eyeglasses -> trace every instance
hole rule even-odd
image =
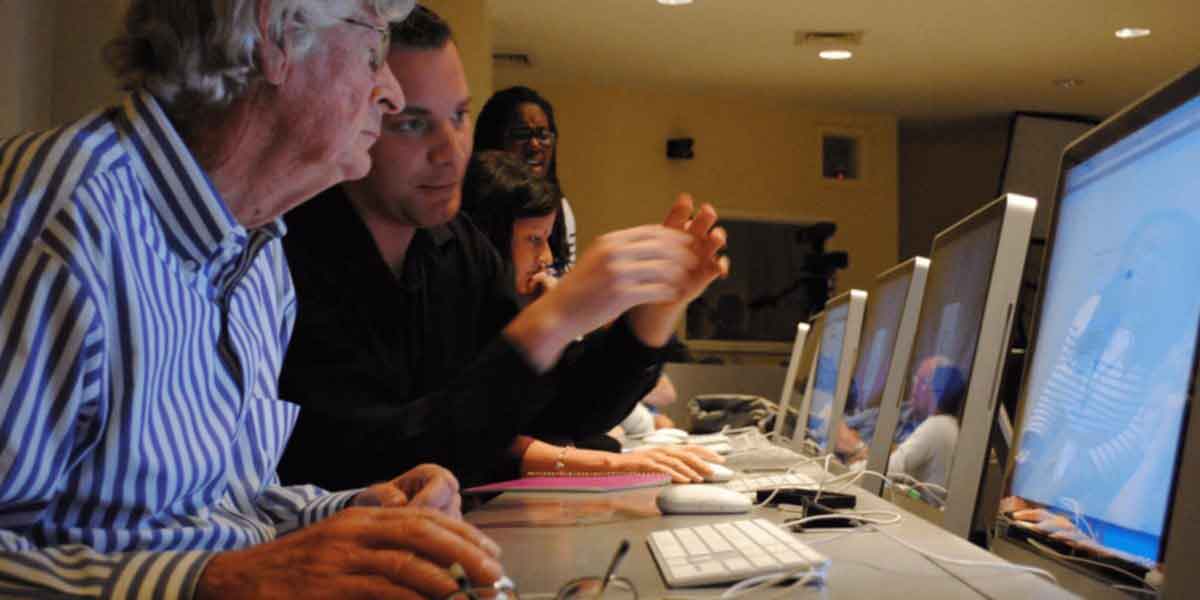
[[[535,139],[544,144],[554,144],[556,137],[555,132],[545,127],[536,127],[532,128],[523,126],[509,129],[507,134],[512,140],[520,142],[526,142]]]
[[[623,539],[602,577],[582,577],[569,581],[562,586],[554,596],[555,600],[638,600],[638,593],[632,581],[614,574],[630,547],[629,541]],[[472,587],[461,568],[451,569],[461,588],[448,596],[443,600],[520,600],[521,596],[512,580],[505,576],[491,586],[485,587]],[[527,600],[535,598],[549,597],[548,593],[527,595]]]
[[[366,22],[351,18],[341,18],[343,22],[372,30],[380,34],[380,41],[377,47],[369,49],[368,63],[373,71],[378,72],[384,67],[390,47],[390,41],[391,33],[389,28],[385,27],[380,27]]]

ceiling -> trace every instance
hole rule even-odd
[[[791,0],[697,0],[689,6],[667,7],[650,0],[490,0],[495,52],[527,52],[532,59],[531,80],[553,79],[632,87],[651,86],[698,92],[794,99],[816,109],[893,114],[905,119],[942,119],[1006,113],[1019,110],[1105,116],[1177,74],[1200,63],[1200,0],[841,0],[830,2]],[[793,45],[796,31],[864,31],[852,61],[834,62],[817,59],[816,48]],[[1124,26],[1150,27],[1150,38],[1118,40],[1113,31]],[[1082,80],[1082,85],[1065,89],[1052,82],[1068,78]]]

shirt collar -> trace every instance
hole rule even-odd
[[[138,91],[126,97],[123,108],[127,136],[122,142],[132,147],[130,154],[138,159],[141,178],[153,208],[165,226],[168,238],[174,249],[185,258],[202,264],[218,260],[227,255],[229,246],[244,247],[249,237],[247,230],[235,219],[210,179],[187,146],[156,98],[146,91]],[[280,219],[261,229],[268,235],[279,238],[286,230]]]

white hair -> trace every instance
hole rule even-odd
[[[200,110],[224,107],[243,94],[260,73],[254,54],[260,40],[258,25],[258,0],[132,0],[126,14],[124,31],[106,47],[106,58],[126,90],[146,89],[160,100],[174,117],[186,120]],[[391,22],[403,20],[413,8],[415,0],[270,0],[267,18],[268,34],[275,43],[286,43],[293,59],[302,59],[316,41],[318,31],[363,10]]]

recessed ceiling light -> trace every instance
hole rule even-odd
[[[831,49],[827,50],[819,51],[819,57],[825,60],[837,61],[840,60],[847,60],[852,58],[853,54],[850,50],[840,49]]]
[[[1065,78],[1061,79],[1057,79],[1053,82],[1055,86],[1067,89],[1078,87],[1083,85],[1084,81],[1082,79],[1072,78]]]
[[[669,6],[678,6],[690,4],[694,1],[692,0],[657,0],[659,4]]]
[[[1117,38],[1124,39],[1133,39],[1147,37],[1151,34],[1151,30],[1147,28],[1127,27],[1116,30],[1115,35]]]

